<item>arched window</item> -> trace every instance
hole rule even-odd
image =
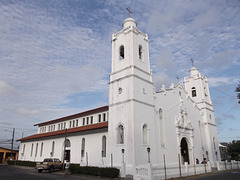
[[[71,147],[71,144],[69,139],[66,139],[65,143],[65,147]]]
[[[40,157],[42,157],[43,147],[43,143],[42,141],[41,146]]]
[[[143,57],[143,50],[141,45],[139,45],[139,59],[142,60],[143,59],[142,55]]]
[[[35,158],[37,156],[38,146],[38,142],[36,145]]]
[[[81,151],[81,157],[84,157],[85,151],[85,138],[82,138]]]
[[[117,132],[118,131],[117,143],[120,144],[124,144],[124,130],[123,125],[119,125],[118,128]]]
[[[55,156],[54,155],[55,143],[53,140],[52,145],[52,146],[51,157]]]
[[[165,139],[164,124],[163,113],[162,109],[159,109],[159,119],[160,133],[160,137],[161,147],[165,147]]]
[[[196,92],[196,88],[194,86],[192,89],[192,97],[196,97],[197,96]]]
[[[33,153],[33,148],[34,144],[32,142],[31,151],[31,158]]]
[[[106,136],[103,136],[102,139],[102,157],[106,157]]]
[[[22,152],[22,155],[24,155],[25,151],[25,144],[24,144]]]
[[[124,46],[122,44],[119,49],[119,56],[120,60],[123,60],[124,58]]]
[[[143,141],[144,146],[145,145],[149,143],[149,138],[148,127],[145,123],[145,126],[144,124],[142,129]]]

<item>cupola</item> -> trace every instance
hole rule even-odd
[[[137,27],[137,23],[136,22],[133,18],[129,17],[130,18],[125,19],[122,25],[124,29],[130,26]]]

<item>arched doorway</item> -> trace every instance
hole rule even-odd
[[[64,159],[65,161],[70,162],[70,150],[71,144],[69,139],[66,139],[65,142],[65,148],[64,157],[65,155]]]
[[[187,138],[182,138],[181,143],[181,153],[182,161],[183,163],[187,162],[189,165],[189,158],[188,145],[186,139]]]

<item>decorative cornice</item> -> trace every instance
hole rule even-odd
[[[127,103],[131,101],[133,101],[146,105],[151,107],[155,107],[155,105],[144,102],[133,98],[134,99],[130,99],[116,103],[113,103],[108,106],[110,107],[118,105]]]

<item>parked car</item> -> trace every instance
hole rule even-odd
[[[49,170],[50,174],[51,173],[56,169],[58,169],[62,170],[64,165],[65,164],[61,162],[60,159],[56,158],[46,158],[42,161],[44,162],[40,162],[36,163],[36,167],[35,167],[38,171],[40,173],[44,170]]]

